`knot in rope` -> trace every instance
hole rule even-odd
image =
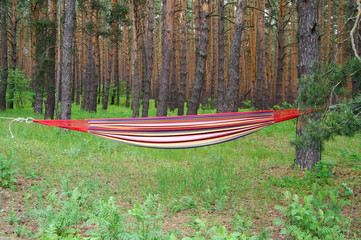
[[[11,120],[9,124],[9,131],[11,135],[11,138],[14,138],[15,137],[12,132],[11,127],[12,123],[15,122],[24,122],[28,124],[33,122],[31,121],[35,120],[31,117],[25,118],[12,118],[4,117],[0,117],[2,119],[7,119]]]

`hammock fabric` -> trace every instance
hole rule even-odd
[[[89,133],[104,138],[131,145],[154,148],[173,149],[193,148],[211,145],[228,141],[243,137],[275,123],[299,117],[300,115],[297,109],[289,110],[275,110],[229,113],[198,115],[167,117],[158,117],[140,118],[106,119],[72,120],[32,120],[41,124],[59,127]]]

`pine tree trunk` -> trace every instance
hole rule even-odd
[[[225,98],[224,109],[225,112],[238,112],[239,98],[240,76],[240,66],[241,44],[242,34],[244,27],[246,7],[246,0],[238,0],[237,7],[237,12],[235,18],[234,31],[230,54],[229,73],[229,81],[227,93]]]
[[[204,83],[206,79],[206,66],[207,54],[208,42],[209,20],[208,16],[209,12],[209,0],[201,0],[201,4],[199,12],[199,22],[200,26],[198,26],[199,30],[199,44],[196,43],[196,65],[194,81],[192,87],[187,111],[187,115],[196,115],[198,110],[201,98],[202,88],[205,84]]]
[[[181,30],[180,51],[180,87],[178,97],[178,115],[180,116],[184,115],[185,92],[186,91],[187,71],[187,62],[186,53],[187,41],[186,14],[187,2],[186,0],[182,0],[182,9],[181,26]]]
[[[113,62],[112,64],[113,52],[112,54],[113,49],[113,46],[112,43],[108,49],[108,65],[106,81],[106,86],[104,95],[102,101],[102,108],[103,110],[107,110],[108,108],[109,96],[111,79],[112,67]]]
[[[13,0],[12,3],[12,13],[11,20],[12,24],[11,29],[11,41],[10,39],[11,47],[11,63],[10,65],[12,70],[15,71],[17,67],[17,0]],[[15,87],[13,83],[10,83],[8,87],[9,98],[8,105],[8,109],[12,109],[14,108],[14,104],[13,102]]]
[[[172,6],[171,1],[162,0],[163,6],[163,19],[162,23],[163,27],[162,32],[162,57],[161,74],[159,82],[159,93],[158,97],[159,101],[156,116],[167,116],[168,98],[168,86],[170,71],[171,49],[171,40],[170,36],[172,32],[172,26],[170,23],[170,14]]]
[[[8,68],[8,62],[7,35],[7,10],[6,3],[3,1],[0,2],[1,10],[1,40],[2,64],[1,68],[2,68],[1,74],[0,91],[0,111],[5,111],[6,109],[6,94],[7,88]]]
[[[224,3],[223,1],[219,1],[218,10],[219,14],[218,27],[218,79],[217,100],[217,112],[220,113],[224,112],[224,96],[225,92],[224,79]]]
[[[257,16],[257,31],[256,36],[257,48],[256,57],[257,55],[256,66],[256,91],[257,93],[255,98],[256,100],[254,104],[257,108],[262,109],[264,108],[267,100],[266,95],[267,90],[266,87],[266,64],[265,57],[266,59],[265,50],[265,22],[264,15],[261,11]],[[264,0],[262,0],[259,5],[259,9],[263,11],[265,10],[265,4]]]
[[[114,81],[116,89],[116,102],[115,102],[118,107],[120,103],[120,83],[119,66],[119,41],[118,41],[116,42],[115,43],[115,47],[114,64]]]
[[[50,10],[50,20],[54,23],[54,27],[51,28],[50,31],[51,42],[50,43],[51,48],[49,50],[49,66],[47,76],[47,83],[45,89],[47,94],[47,98],[45,102],[45,110],[44,119],[54,119],[55,103],[55,80],[56,76],[55,72],[56,52],[56,47],[55,49],[56,41],[56,24],[55,24],[57,19],[56,6],[56,2],[57,1],[53,0],[51,1]]]
[[[177,106],[177,97],[178,93],[177,88],[177,38],[176,40],[177,34],[177,19],[175,13],[175,9],[173,6],[172,13],[173,11],[172,18],[172,25],[173,23],[172,30],[172,48],[171,55],[172,53],[171,62],[171,75],[169,85],[169,107],[170,111],[174,112],[174,111]]]
[[[144,96],[142,113],[142,117],[148,117],[149,104],[152,75],[153,63],[153,46],[154,42],[153,42],[154,20],[154,0],[149,0],[148,13],[148,20],[147,39],[147,43],[146,50],[146,74],[144,84]]]
[[[132,117],[134,118],[139,117],[139,99],[140,95],[139,90],[139,78],[138,70],[139,72],[138,65],[138,43],[136,29],[135,9],[134,8],[133,0],[130,0],[129,5],[130,3],[130,21],[132,22],[131,33],[132,44],[131,49],[132,47],[131,54],[131,64],[133,67],[131,80],[132,78],[132,107],[133,113]]]
[[[278,46],[277,61],[276,83],[275,103],[273,104],[281,106],[283,102],[282,93],[283,84],[284,64],[285,51],[284,40],[284,27],[285,6],[285,2],[284,0],[280,0],[279,7],[278,33],[277,35],[278,37],[278,41],[277,48]]]
[[[307,75],[309,76],[313,74],[314,70],[313,66],[313,62],[318,62],[320,54],[320,42],[318,28],[318,8],[319,0],[300,0],[297,2],[298,24],[298,30],[297,34],[298,38],[298,77],[301,78]],[[311,170],[314,166],[321,158],[321,154],[322,142],[312,142],[306,146],[300,146],[296,147],[296,152],[295,165],[301,169],[306,169]],[[313,114],[302,116],[298,119],[296,132],[299,137],[303,137],[306,133],[305,127],[310,119],[317,121],[321,116],[317,113],[313,113]],[[298,85],[298,92],[303,91],[303,85]],[[299,101],[299,105],[300,107],[303,103]]]
[[[61,112],[60,119],[71,119],[71,80],[72,58],[72,44],[74,20],[75,8],[75,0],[66,0],[65,5],[66,3],[65,12],[65,19],[64,28],[62,56],[63,56],[62,61],[62,74],[61,87],[62,97],[61,108]]]

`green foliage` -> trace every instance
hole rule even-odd
[[[197,206],[197,201],[192,197],[186,196],[184,196],[179,199],[175,199],[169,206],[171,210],[175,213],[185,210],[191,209],[195,209]]]
[[[352,221],[341,215],[341,211],[343,206],[350,203],[339,198],[339,192],[335,190],[329,190],[328,187],[321,189],[314,185],[313,188],[314,195],[307,196],[300,200],[300,197],[296,194],[292,196],[290,192],[285,191],[286,206],[276,206],[275,209],[282,213],[283,217],[275,220],[274,224],[282,227],[281,233],[292,239],[345,239],[345,234],[349,231],[348,227]]]
[[[15,162],[8,158],[4,156],[0,156],[0,187],[6,188],[10,188],[14,186],[14,182],[15,184],[17,181],[15,177],[16,173],[17,174],[18,171],[19,170],[14,168],[15,164]]]
[[[98,229],[91,230],[87,233],[91,236],[100,239],[109,240],[114,239],[118,239],[119,235],[123,235],[126,233],[124,229],[125,229],[125,225],[123,221],[124,221],[125,217],[120,213],[119,208],[115,203],[114,198],[110,197],[108,201],[101,200],[94,203],[94,212],[90,214],[89,219],[87,222],[88,225],[96,224]]]
[[[354,151],[353,150],[349,151],[346,151],[342,150],[338,152],[340,152],[341,160],[344,164],[345,163],[352,166],[351,167],[351,168],[356,171],[361,171],[361,156]]]
[[[76,235],[78,231],[75,226],[88,218],[87,214],[83,211],[85,210],[89,203],[89,196],[80,192],[77,187],[74,190],[67,192],[60,193],[55,189],[46,196],[48,203],[47,207],[35,208],[31,214],[32,217],[36,219],[39,225],[39,230],[38,235],[47,238],[51,238],[66,237],[72,235]]]
[[[30,85],[31,79],[25,77],[22,70],[17,69],[13,70],[9,69],[8,81],[9,85],[13,87],[9,87],[8,92],[8,101],[13,101],[18,108],[22,109],[26,103],[30,101],[33,97],[33,93],[30,87]]]
[[[22,222],[22,217],[20,217],[16,216],[16,215],[15,211],[11,210],[10,210],[7,218],[6,216],[4,219],[4,221],[12,225],[19,223],[21,220]]]
[[[351,59],[342,66],[333,64],[329,64],[322,69],[316,66],[316,70],[313,75],[305,77],[299,80],[300,89],[298,98],[299,108],[307,114],[312,109],[311,114],[303,116],[306,118],[305,132],[302,137],[298,137],[294,143],[299,148],[311,148],[316,144],[321,147],[323,142],[332,139],[335,135],[350,136],[354,136],[361,128],[360,111],[361,113],[361,93],[351,99],[347,98],[348,94],[344,87],[349,76],[360,74],[359,69],[355,70],[361,63],[356,59]],[[329,106],[327,109],[325,106]]]

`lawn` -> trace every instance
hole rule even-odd
[[[11,138],[8,127],[10,121],[0,119],[0,182],[15,176],[16,182],[0,189],[0,239],[190,239],[304,239],[309,236],[327,239],[323,236],[337,236],[341,239],[361,238],[361,180],[361,143],[360,132],[353,138],[337,137],[325,145],[322,161],[312,173],[293,170],[294,148],[290,143],[295,136],[295,120],[275,124],[256,133],[234,141],[202,148],[179,150],[169,150],[142,148],[115,143],[86,133],[65,130],[33,123],[29,124],[14,122],[11,127],[15,138]],[[131,110],[120,106],[110,106],[109,110],[92,113],[81,111],[79,107],[74,105],[72,119],[131,117]],[[0,117],[32,117],[40,120],[43,116],[34,116],[30,107],[0,113]],[[200,110],[198,114],[214,112],[211,110]],[[155,109],[151,108],[150,116],[155,116]]]

